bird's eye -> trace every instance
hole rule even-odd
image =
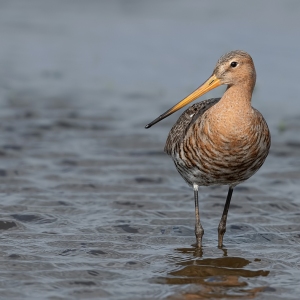
[[[236,67],[238,63],[234,61],[235,62],[231,62],[230,66],[231,64],[231,67],[235,68]]]

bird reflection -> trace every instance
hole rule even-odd
[[[155,281],[162,284],[175,285],[189,285],[184,287],[184,291],[180,290],[180,297],[177,293],[170,297],[170,299],[198,299],[233,298],[241,299],[246,298],[248,299],[254,297],[258,293],[264,290],[266,287],[262,285],[261,286],[251,287],[248,286],[248,279],[263,276],[268,276],[269,271],[246,268],[253,261],[240,257],[233,257],[227,256],[227,249],[223,250],[223,257],[215,258],[202,258],[203,254],[202,250],[193,248],[184,248],[176,250],[185,255],[179,259],[178,256],[171,259],[175,261],[176,266],[175,270],[168,273],[166,277],[160,277]],[[259,262],[259,259],[254,260]]]

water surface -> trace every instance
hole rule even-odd
[[[300,114],[298,72],[300,4],[296,1],[253,1],[248,3],[236,1],[113,1],[19,1],[1,1],[0,96],[0,159],[1,195],[0,222],[1,298],[6,299],[230,299],[298,299],[300,271],[300,170]],[[217,249],[217,228],[227,193],[227,187],[201,188],[199,197],[202,222],[205,232],[202,251],[195,250],[193,192],[178,175],[172,162],[163,152],[165,139],[178,114],[167,119],[147,131],[143,127],[207,79],[220,55],[232,49],[244,49],[253,56],[259,74],[252,104],[264,114],[272,133],[272,148],[267,161],[255,176],[235,189],[229,214],[224,249]],[[225,88],[218,88],[206,97],[220,96]]]

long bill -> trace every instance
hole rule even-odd
[[[212,76],[193,92],[174,106],[161,115],[153,121],[145,126],[146,130],[152,126],[167,117],[196,99],[213,89],[221,85],[221,81],[213,74]]]

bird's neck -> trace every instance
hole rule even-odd
[[[232,85],[228,87],[220,101],[207,111],[210,127],[216,132],[221,133],[225,136],[226,135],[236,135],[237,130],[241,136],[244,131],[249,127],[253,120],[253,110],[251,104],[251,100],[253,88],[246,86],[241,85],[237,86]]]
[[[237,110],[244,109],[244,112],[245,111],[250,108],[251,108],[251,100],[254,87],[254,83],[253,85],[249,85],[249,83],[244,83],[246,84],[243,84],[228,86],[222,98],[221,97],[220,105],[221,105],[228,108],[230,107],[233,109],[239,109]]]

